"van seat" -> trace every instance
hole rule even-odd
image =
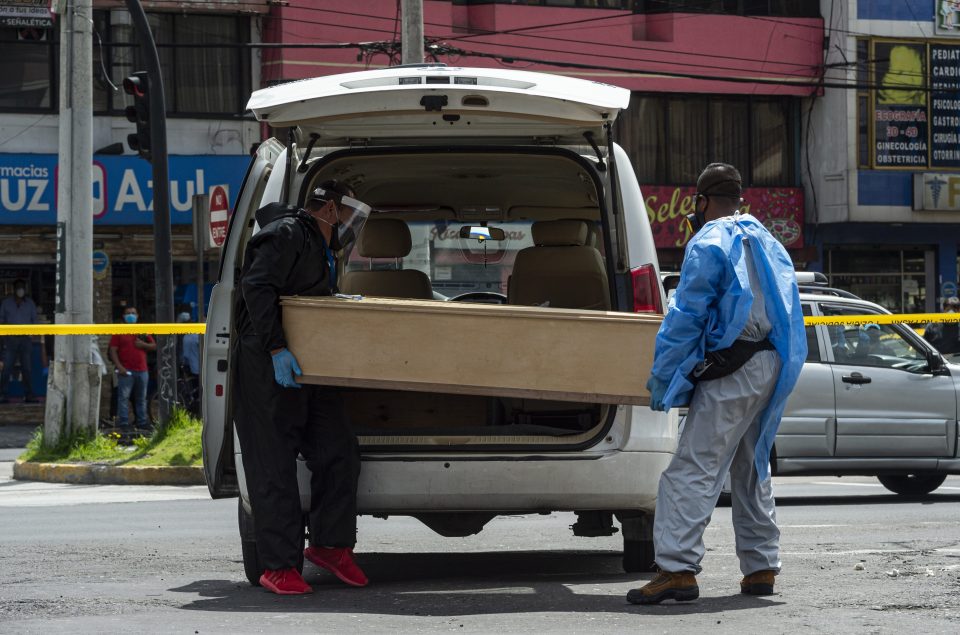
[[[349,271],[343,274],[339,288],[343,293],[396,298],[433,299],[432,286],[429,277],[421,271],[415,269],[397,270]],[[360,256],[368,258],[390,258],[399,259],[408,255],[411,251],[412,241],[409,228],[403,220],[392,218],[370,218],[364,226],[358,238],[357,249]]]
[[[589,231],[587,222],[580,220],[552,220],[535,222],[532,226],[533,247],[526,248],[517,253],[508,288],[508,303],[518,305],[535,305],[559,308],[603,310],[610,310],[609,288],[604,262],[598,250],[587,245]]]

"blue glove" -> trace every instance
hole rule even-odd
[[[300,384],[296,383],[294,379],[294,375],[299,376],[303,374],[294,355],[288,349],[284,348],[277,353],[272,355],[275,381],[281,386],[287,388],[301,388]]]
[[[669,383],[661,380],[658,377],[651,375],[646,385],[651,395],[650,400],[650,409],[656,411],[668,411],[663,402]]]

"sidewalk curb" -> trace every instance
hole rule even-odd
[[[75,484],[146,485],[202,485],[206,484],[202,467],[190,466],[120,466],[96,464],[63,464],[26,462],[18,459],[13,465],[13,478],[17,480]]]

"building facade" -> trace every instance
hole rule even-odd
[[[939,311],[942,298],[957,295],[960,204],[960,3],[946,0],[852,0],[848,2],[821,2],[823,14],[833,16],[827,27],[827,58],[824,96],[815,101],[805,122],[804,164],[810,166],[805,186],[808,203],[807,237],[819,254],[815,266],[827,274],[832,283],[897,312]]]
[[[260,19],[268,5],[226,0],[211,2],[143,2],[156,38],[164,75],[170,167],[170,191],[176,300],[180,307],[196,313],[197,260],[191,238],[192,198],[222,184],[233,197],[245,173],[251,146],[260,141],[260,127],[243,111],[251,89],[259,86],[259,50],[249,45],[259,40]],[[60,19],[48,13],[26,20],[4,10],[0,19],[0,53],[5,65],[0,77],[0,296],[10,294],[15,280],[26,279],[44,321],[54,319],[56,191],[58,139]],[[120,86],[128,74],[145,68],[127,11],[120,1],[95,0],[93,13],[94,153],[93,159],[95,319],[99,322],[117,321],[124,306],[137,305],[145,321],[154,321],[154,268],[151,165],[131,152],[125,142],[135,126],[124,117],[124,110],[131,102]],[[16,5],[19,0],[0,0],[0,5]],[[206,257],[208,267],[218,256],[212,253]]]

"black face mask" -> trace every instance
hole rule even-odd
[[[339,234],[340,224],[339,222],[331,225],[331,236],[330,241],[328,247],[333,252],[338,252],[342,249],[343,245],[342,246]]]

